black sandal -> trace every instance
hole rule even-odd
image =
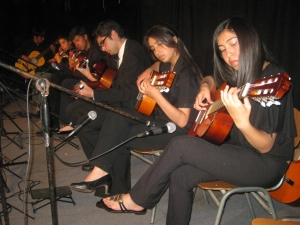
[[[124,204],[123,201],[123,194],[118,194],[114,196],[109,197],[111,198],[109,199],[118,202],[119,205],[121,210],[114,210],[110,208],[104,203],[103,199],[97,202],[96,206],[100,208],[102,208],[111,213],[135,213],[137,215],[142,215],[146,214],[147,210],[148,209],[144,209],[140,211],[128,210],[127,209]]]

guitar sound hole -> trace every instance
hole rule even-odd
[[[37,63],[37,59],[36,58],[32,58],[31,61],[31,63],[36,64]]]

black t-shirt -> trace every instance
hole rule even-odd
[[[15,52],[15,53],[17,57],[21,57],[23,55],[29,56],[33,51],[39,51],[37,52],[42,53],[44,52],[43,57],[47,60],[51,59],[53,56],[53,54],[51,50],[50,49],[50,44],[47,44],[44,40],[44,42],[38,45],[31,39],[29,39],[24,41],[23,41],[20,46],[19,45]]]
[[[19,45],[15,51],[15,53],[16,57],[21,58],[22,55],[28,56],[31,59],[36,57],[35,51],[36,52],[38,52],[40,58],[41,56],[45,59],[45,63],[41,66],[36,69],[36,72],[41,71],[45,71],[50,69],[51,67],[52,66],[48,63],[49,59],[53,58],[53,53],[50,48],[50,44],[49,44],[46,42],[45,41],[38,45],[32,40],[34,39],[29,39],[24,41],[23,41],[20,46]]]
[[[280,105],[276,105],[274,104],[269,107],[267,106],[263,107],[260,103],[255,101],[250,98],[251,105],[252,107],[251,111],[250,120],[251,124],[258,129],[263,130],[269,134],[275,133],[277,134],[275,142],[271,150],[265,154],[273,155],[275,159],[286,160],[291,160],[293,156],[293,150],[294,152],[293,144],[294,144],[293,140],[296,135],[295,120],[294,122],[293,107],[292,92],[291,88],[280,100],[279,98]],[[237,127],[234,124],[227,142],[228,143],[243,146],[243,147],[256,150],[246,139]],[[272,75],[276,75],[285,71],[274,64],[269,64],[263,71],[260,78],[268,77]]]
[[[191,108],[191,112],[190,114],[189,121],[183,129],[186,133],[190,128],[192,123],[195,119],[197,111],[193,107],[194,102],[199,89],[199,81],[196,74],[193,71],[190,65],[184,60],[182,56],[180,56],[177,61],[175,66],[173,70],[176,74],[176,75],[170,88],[169,92],[163,92],[162,94],[174,107],[179,108]],[[168,118],[160,107],[155,111],[154,116],[156,118],[160,118],[168,121]],[[169,63],[161,63],[160,66],[159,72],[165,72],[170,70],[171,64]]]

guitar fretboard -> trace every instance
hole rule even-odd
[[[206,116],[210,115],[210,114],[214,113],[220,109],[224,107],[225,107],[221,99],[220,99],[216,101],[212,104],[210,106],[207,111]],[[239,94],[239,98],[242,98],[242,94],[244,89],[246,85],[244,85],[240,87],[241,90]]]

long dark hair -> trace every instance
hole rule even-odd
[[[157,61],[157,58],[155,56],[148,43],[148,38],[151,37],[159,41],[164,45],[170,48],[174,48],[192,67],[192,70],[197,74],[198,78],[198,79],[202,79],[203,77],[202,73],[200,69],[194,61],[186,47],[183,42],[178,35],[176,30],[171,25],[165,24],[159,24],[152,26],[144,37],[143,44],[145,48],[149,51],[151,58],[155,61]],[[177,43],[174,39],[175,35],[177,38]]]
[[[277,63],[275,59],[270,53],[262,42],[257,32],[254,27],[250,22],[245,19],[241,17],[235,17],[228,19],[219,24],[215,31],[213,38],[214,59],[214,71],[213,73],[217,88],[225,81],[231,85],[239,87],[247,83],[248,82],[252,82],[259,79],[262,72],[264,61],[273,62]],[[217,41],[220,34],[226,29],[235,33],[238,39],[240,52],[239,57],[239,66],[238,71],[235,70],[225,62],[219,50]]]

